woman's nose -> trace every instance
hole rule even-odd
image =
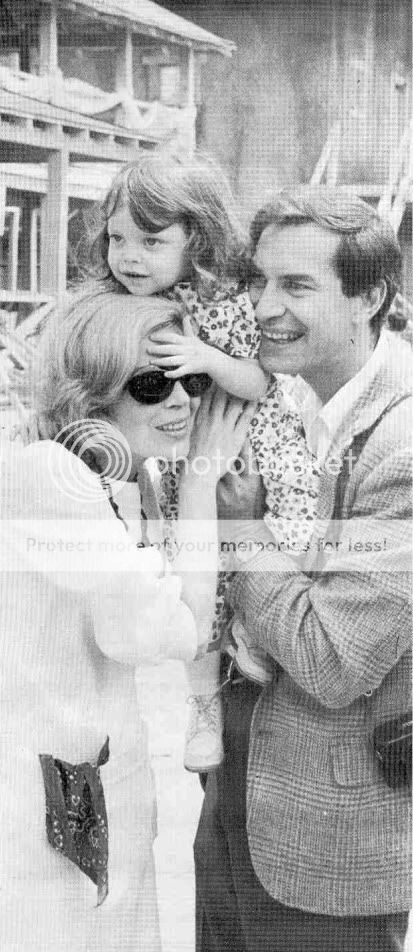
[[[287,308],[282,298],[282,294],[275,281],[268,281],[263,291],[255,308],[255,315],[258,321],[264,321],[274,317],[282,316]]]
[[[174,388],[171,393],[165,402],[165,405],[170,407],[175,406],[187,406],[190,402],[190,398],[186,391],[178,379],[175,382]]]

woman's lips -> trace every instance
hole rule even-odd
[[[186,418],[183,420],[168,423],[161,425],[159,425],[155,428],[163,432],[168,434],[177,435],[183,435],[188,431],[190,422],[190,418]]]

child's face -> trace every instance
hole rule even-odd
[[[187,240],[183,226],[179,224],[175,224],[156,233],[142,231],[135,223],[127,207],[123,205],[117,208],[109,219],[107,227],[109,239],[108,262],[112,274],[131,294],[139,296],[149,296],[170,289],[178,282],[186,278],[188,269],[186,258],[186,246]]]

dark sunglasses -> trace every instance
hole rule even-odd
[[[157,404],[168,398],[179,381],[189,397],[194,398],[199,397],[206,392],[212,381],[207,373],[185,375],[177,379],[166,377],[163,370],[156,368],[151,368],[137,374],[128,381],[126,389],[135,401],[144,404]]]

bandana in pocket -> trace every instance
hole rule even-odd
[[[51,846],[74,863],[84,873],[90,878],[97,887],[97,906],[101,905],[108,894],[108,825],[103,786],[100,777],[100,768],[109,760],[109,738],[107,738],[98,755],[96,764],[89,763],[71,764],[45,754],[39,755],[43,776],[46,799],[46,829],[48,840]]]

